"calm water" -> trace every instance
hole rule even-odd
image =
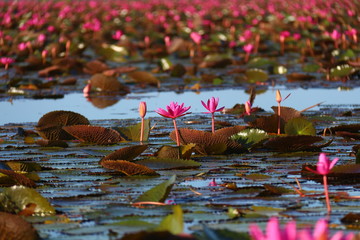
[[[82,93],[74,93],[65,95],[63,99],[46,99],[42,100],[24,99],[15,99],[11,102],[7,101],[0,102],[0,124],[32,122],[37,122],[41,116],[48,112],[56,110],[67,110],[76,112],[82,114],[90,120],[115,119],[137,118],[138,114],[137,109],[140,101],[146,101],[148,106],[148,117],[158,116],[154,111],[159,107],[163,108],[173,100],[180,103],[184,102],[186,106],[192,105],[191,112],[196,113],[204,112],[205,110],[199,101],[205,101],[212,96],[220,98],[219,105],[227,108],[231,108],[237,103],[243,103],[248,99],[249,95],[242,89],[233,89],[228,90],[204,91],[199,93],[193,92],[186,92],[182,93],[168,92],[132,93],[117,99],[107,99],[99,98],[92,102],[83,97]],[[292,107],[296,109],[301,110],[318,103],[323,102],[324,105],[347,105],[352,106],[360,104],[360,88],[355,88],[350,90],[330,89],[281,89],[282,95],[284,97],[291,93],[290,97],[284,101],[283,105]],[[254,105],[269,111],[272,106],[276,105],[275,98],[275,89],[269,89],[264,93],[257,95],[255,100]],[[110,104],[110,106],[101,108],[95,106]]]

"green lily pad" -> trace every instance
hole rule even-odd
[[[55,215],[55,209],[50,204],[47,199],[46,199],[33,189],[22,186],[12,186],[14,187],[6,188],[0,195],[0,210],[13,213],[17,213],[25,209],[27,205],[31,203],[36,204],[34,211],[34,215]]]
[[[102,47],[97,49],[97,53],[102,56],[106,58],[107,60],[117,62],[123,62],[127,59],[125,59],[129,54],[126,48],[122,46],[112,45],[104,44],[101,46]]]
[[[171,178],[164,182],[152,188],[145,192],[136,199],[135,202],[148,202],[146,201],[155,202],[164,202],[169,194],[174,184],[176,179],[176,175],[173,175]]]
[[[171,69],[173,64],[172,63],[168,58],[161,58],[159,64],[161,68],[163,71],[167,71]]]
[[[330,77],[344,77],[349,75],[353,73],[356,70],[353,67],[347,64],[342,64],[344,65],[339,65],[335,67],[330,69]]]
[[[141,122],[139,123],[134,125],[126,126],[128,127],[115,128],[126,140],[131,141],[140,141]],[[150,128],[150,119],[144,119],[144,130],[143,141],[147,141],[149,136]]]
[[[268,136],[268,135],[264,130],[252,128],[253,129],[246,129],[236,134],[231,136],[230,139],[235,141],[239,143],[245,147],[249,148],[253,146],[254,144],[258,143],[263,140],[269,137]]]
[[[155,230],[158,231],[168,231],[173,234],[179,234],[183,232],[184,228],[183,213],[182,209],[180,205],[175,205],[173,208],[173,214],[171,214],[167,216],[162,220],[160,224]]]
[[[249,83],[264,82],[267,80],[268,80],[268,74],[264,70],[255,68],[251,68],[251,69],[246,70],[245,74]]]
[[[302,68],[303,71],[306,72],[316,72],[321,68],[320,65],[311,63],[304,65]]]
[[[272,66],[276,63],[275,62],[271,60],[266,58],[256,57],[251,59],[250,59],[248,63],[247,62],[248,67],[253,68],[267,68],[268,66]]]
[[[314,136],[316,135],[316,131],[315,128],[312,123],[308,120],[302,117],[298,117],[300,118],[295,118],[288,121],[285,125],[285,133],[289,135],[309,135]]]

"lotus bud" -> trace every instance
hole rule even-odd
[[[147,110],[147,107],[146,102],[140,102],[138,112],[139,110],[139,114],[141,118],[144,118],[146,114]]]
[[[282,100],[282,99],[281,95],[280,90],[277,90],[276,93],[276,100],[279,104]]]

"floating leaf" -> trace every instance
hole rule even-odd
[[[245,74],[249,83],[264,82],[267,80],[268,80],[268,74],[263,70],[255,68],[253,68],[245,71]]]
[[[128,176],[140,175],[155,176],[159,175],[153,170],[145,166],[131,162],[123,160],[105,160],[100,162],[101,165],[105,168],[106,168],[118,171]]]
[[[84,70],[83,68],[84,73],[90,74],[92,75],[97,73],[101,73],[109,69],[109,68],[105,63],[98,60],[95,60],[88,62],[84,65]]]
[[[280,108],[281,114],[281,118],[286,122],[294,118],[297,118],[302,116],[301,112],[293,108],[289,107],[281,106]],[[273,106],[272,108],[276,115],[278,112],[278,108],[277,106]]]
[[[233,231],[226,229],[212,229],[208,227],[205,225],[203,225],[203,230],[199,231],[197,231],[193,234],[196,238],[198,240],[240,240],[238,239],[245,240],[249,240],[251,239],[249,235],[250,234],[239,232]]]
[[[267,68],[275,64],[275,62],[271,60],[266,58],[256,57],[250,59],[247,64],[249,68]]]
[[[302,117],[298,117],[300,118],[294,118],[288,121],[285,125],[285,133],[289,135],[310,135],[315,136],[316,134],[316,130],[311,122],[306,119]]]
[[[317,64],[309,63],[311,64],[307,64],[303,66],[302,70],[305,72],[317,72],[321,67]]]
[[[55,215],[55,210],[45,198],[41,196],[38,192],[33,189],[22,186],[12,186],[14,187],[6,188],[0,195],[0,209],[7,212],[13,213],[17,213],[25,209],[28,204],[33,203],[37,205],[34,211],[34,215]]]
[[[273,73],[276,74],[284,74],[288,72],[286,71],[288,71],[286,67],[281,65],[277,65],[279,66],[274,66],[273,69]]]
[[[100,48],[97,48],[97,53],[102,56],[106,58],[107,60],[117,62],[123,62],[127,59],[124,58],[127,57],[129,53],[125,47],[116,45],[111,45],[103,43]]]
[[[140,123],[126,127],[116,128],[116,130],[120,132],[120,133],[126,140],[131,141],[140,141],[141,121]],[[145,119],[144,122],[144,132],[143,141],[147,141],[149,136],[150,130],[150,119]]]
[[[0,212],[0,235],[2,239],[13,240],[35,240],[40,239],[40,238],[35,228],[21,217],[16,215],[3,212]]]
[[[205,60],[201,63],[200,63],[199,67],[204,68],[223,68],[233,63],[229,55],[225,54],[209,54],[203,59]]]
[[[249,174],[244,176],[244,178],[249,179],[255,181],[261,181],[271,178],[270,176],[264,174],[254,173],[253,174]]]
[[[64,130],[81,141],[86,142],[102,145],[114,144],[124,140],[117,131],[113,130],[113,129],[101,127],[100,126],[80,125],[75,125],[73,126],[69,126],[63,127]]]
[[[159,63],[162,71],[167,71],[171,69],[172,67],[172,62],[167,58],[161,58]]]
[[[335,67],[330,69],[330,77],[343,77],[348,76],[354,72],[355,70],[356,69],[347,64],[342,64],[344,65],[339,65]]]
[[[170,179],[156,186],[145,192],[140,196],[137,198],[135,202],[148,202],[146,201],[155,202],[164,202],[169,194],[176,179],[176,175],[173,175]]]
[[[38,122],[37,126],[35,127],[39,134],[44,138],[50,140],[71,140],[75,138],[61,128],[65,126],[78,125],[85,125],[90,124],[88,119],[80,114],[74,112],[68,111],[52,111],[42,116]]]
[[[297,135],[299,136],[285,136],[270,138],[265,141],[264,145],[265,147],[275,151],[285,152],[300,151],[304,151],[318,149],[322,147],[322,146],[311,145],[314,144],[312,143],[318,142],[323,140],[323,138],[319,136]]]
[[[179,78],[184,76],[186,73],[187,72],[185,67],[181,64],[177,64],[175,65],[171,68],[170,75],[172,77],[179,77]]]
[[[0,169],[0,173],[8,176],[18,185],[22,185],[24,186],[33,188],[37,186],[36,185],[32,180],[27,177],[12,170],[8,170]]]
[[[173,234],[179,234],[183,233],[184,228],[183,213],[182,209],[180,205],[176,205],[174,206],[173,207],[173,214],[171,214],[167,216],[161,221],[159,226],[154,230],[158,231],[168,231]]]
[[[125,233],[123,237],[119,240],[150,240],[154,239],[169,240],[196,240],[195,238],[187,237],[189,236],[174,235],[167,231],[139,231],[141,232],[131,233]]]
[[[138,156],[147,149],[148,145],[136,145],[134,146],[124,147],[115,151],[104,157],[101,161],[106,160],[125,160],[130,161],[134,159],[134,158]]]
[[[245,147],[249,148],[267,138],[268,138],[268,134],[263,130],[257,129],[246,129],[236,134],[231,136],[230,138],[235,141],[239,143]]]
[[[103,92],[121,92],[128,93],[129,91],[128,87],[119,82],[118,79],[114,76],[107,76],[101,73],[98,73],[94,75],[89,79],[89,85],[90,83],[92,89],[96,89],[96,91]]]
[[[70,146],[64,141],[58,140],[51,140],[41,139],[36,141],[36,144],[40,145],[42,147],[55,147],[66,148]]]
[[[154,158],[149,158],[141,160],[136,161],[136,163],[146,166],[152,169],[159,170],[182,169],[193,168],[197,168],[201,166],[202,165],[198,162],[192,160],[188,160],[175,158],[156,158],[152,157]]]
[[[315,80],[315,77],[311,75],[304,74],[298,73],[292,73],[287,75],[286,75],[288,83],[289,82],[306,81],[310,81]]]
[[[353,213],[351,212],[347,214],[342,218],[341,217],[341,221],[342,223],[354,226],[354,225],[358,227],[359,229],[360,225],[360,214],[358,213]]]
[[[181,152],[180,154],[179,151],[179,147],[167,146],[163,146],[154,154],[159,158],[179,158],[179,154],[182,159],[190,159],[191,156],[194,151],[194,149],[196,146],[196,144],[186,144],[188,145],[184,145],[180,146]]]
[[[8,161],[7,164],[12,170],[17,171],[30,172],[34,172],[41,171],[42,168],[41,167],[38,163],[34,162],[24,162],[12,161]]]
[[[342,165],[336,165],[332,168],[331,172],[327,175],[329,183],[334,185],[337,184],[353,184],[359,182],[360,176],[360,164],[346,164]],[[304,177],[322,182],[322,175],[316,174],[311,172],[306,168],[316,169],[316,166],[312,165],[305,164],[302,166],[301,175]]]
[[[134,72],[130,72],[127,74],[131,80],[132,79],[134,82],[139,83],[146,84],[157,87],[160,87],[160,80],[157,78],[152,74],[148,72],[142,71],[132,71]]]

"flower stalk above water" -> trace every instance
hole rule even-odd
[[[278,129],[277,134],[280,134],[281,133],[280,128],[281,130],[281,105],[282,99],[280,90],[277,90],[276,93],[276,100],[278,103]]]
[[[327,176],[331,171],[331,170],[335,165],[338,162],[339,158],[336,158],[331,161],[326,155],[325,153],[320,153],[318,161],[316,170],[315,170],[308,168],[306,169],[316,174],[323,175],[324,194],[325,194],[327,208],[328,212],[331,212],[331,207],[329,197],[328,187],[327,180]]]
[[[144,141],[143,140],[144,132],[144,120],[146,119],[144,119],[147,112],[147,107],[146,102],[142,102],[144,101],[140,102],[139,107],[139,114],[141,118],[141,123],[140,138],[140,142]]]
[[[206,104],[204,101],[201,101],[202,105],[209,111],[205,113],[211,113],[212,115],[212,133],[216,132],[215,131],[215,123],[214,114],[215,112],[219,112],[223,110],[224,108],[225,107],[217,108],[219,100],[219,98],[215,98],[213,97],[209,99],[208,100]]]
[[[158,114],[166,118],[171,118],[173,121],[176,137],[177,146],[180,146],[180,142],[179,135],[176,122],[176,118],[183,116],[190,113],[191,112],[186,113],[191,107],[192,106],[186,107],[184,107],[184,103],[183,102],[180,106],[177,102],[171,102],[169,106],[168,104],[166,107],[167,110],[161,109],[163,108],[158,108],[156,111]]]

